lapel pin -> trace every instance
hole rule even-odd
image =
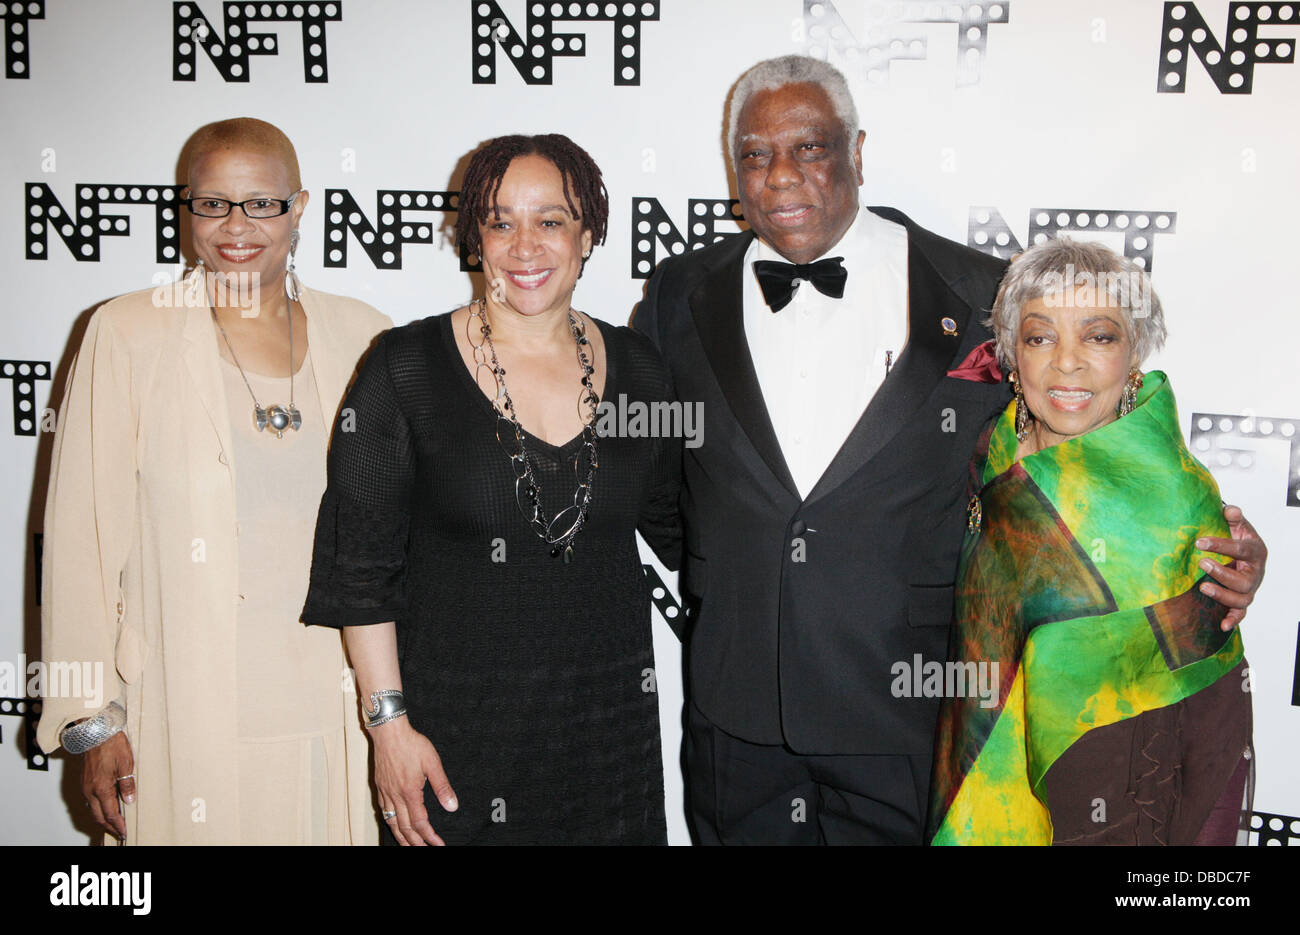
[[[958,333],[957,324],[953,318],[949,317],[945,317],[941,319],[941,323],[945,335],[950,336],[956,336]]]

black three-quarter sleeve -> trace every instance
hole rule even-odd
[[[677,433],[653,439],[649,489],[638,518],[638,531],[666,568],[674,572],[680,568],[683,537],[679,503],[681,488],[683,439]],[[640,345],[638,356],[644,358],[645,366],[653,376],[652,400],[677,405],[668,373],[653,345],[642,336],[632,334],[632,338]],[[685,428],[687,415],[684,411],[679,425]],[[691,426],[696,431],[702,431],[702,425],[697,426],[692,420]]]
[[[401,617],[406,607],[405,586],[406,544],[410,524],[409,501],[415,462],[410,430],[393,385],[388,352],[391,331],[380,338],[344,402],[333,431],[328,458],[328,483],[319,508],[308,594],[301,619],[308,624],[338,627],[386,622]]]

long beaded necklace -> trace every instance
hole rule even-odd
[[[531,459],[524,442],[524,434],[505,381],[505,370],[499,363],[486,313],[486,301],[479,298],[470,305],[466,328],[467,338],[472,349],[477,384],[480,370],[487,368],[492,374],[497,391],[493,403],[497,416],[496,438],[510,459],[515,478],[515,498],[520,511],[533,530],[550,547],[552,557],[562,555],[566,564],[572,560],[574,539],[585,523],[593,494],[592,484],[597,464],[595,423],[599,400],[592,383],[593,368],[585,351],[590,345],[585,333],[585,324],[569,308],[568,321],[577,349],[577,357],[582,375],[578,404],[580,414],[584,404],[589,408],[582,430],[582,443],[573,460],[577,484],[573,503],[548,519],[541,501],[541,487],[535,475]],[[470,324],[470,319],[479,319],[482,341],[475,343]],[[583,461],[587,463],[584,478]]]

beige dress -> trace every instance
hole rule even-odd
[[[124,807],[128,844],[378,843],[378,826],[369,778],[369,751],[351,678],[345,675],[339,633],[297,623],[310,569],[310,531],[324,484],[324,443],[359,357],[390,320],[363,302],[303,289],[310,363],[294,386],[305,423],[296,438],[248,437],[252,405],[245,388],[233,397],[203,292],[162,288],[125,295],[102,306],[90,319],[60,407],[45,516],[42,591],[42,656],[46,663],[82,666],[92,677],[44,694],[37,741],[48,754],[58,749],[60,729],[117,699],[124,705],[137,782],[137,803]],[[301,459],[294,482],[276,488],[277,473],[263,459],[284,454]]]
[[[237,683],[241,842],[249,844],[329,844],[330,813],[346,813],[343,727],[335,709],[346,674],[339,632],[305,626],[297,620],[307,594],[307,578],[285,572],[310,566],[316,511],[325,486],[327,441],[313,377],[310,348],[293,382],[293,399],[302,416],[302,428],[277,437],[273,431],[256,429],[252,399],[237,367],[223,358],[222,367],[236,462],[236,504],[239,539],[239,603],[236,609]],[[263,406],[289,405],[291,379],[245,373],[250,387]]]

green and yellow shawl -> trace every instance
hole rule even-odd
[[[950,660],[998,663],[998,697],[945,698],[941,709],[931,798],[930,833],[934,844],[1051,844],[1053,834],[1042,780],[1055,760],[1087,731],[1175,703],[1216,682],[1243,658],[1241,637],[1218,628],[1226,610],[1200,593],[1198,562],[1207,555],[1194,547],[1199,534],[1227,536],[1218,486],[1183,444],[1173,394],[1164,373],[1148,372],[1133,412],[1105,426],[1015,462],[1015,401],[984,434],[972,466],[971,520],[961,556]]]

